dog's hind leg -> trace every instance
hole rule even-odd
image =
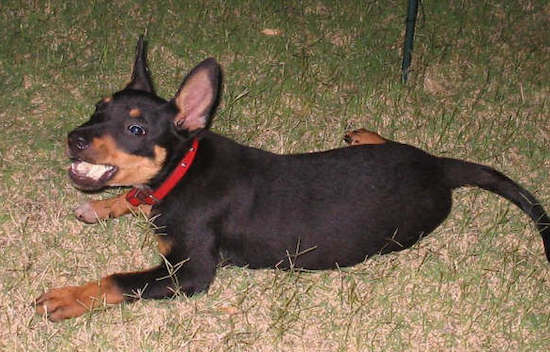
[[[346,132],[344,136],[344,141],[351,145],[374,144],[383,144],[388,141],[375,132],[371,131],[362,128],[355,130]]]
[[[115,197],[101,200],[90,200],[79,205],[75,210],[75,216],[80,220],[87,223],[95,223],[101,220],[118,217],[133,212],[142,212],[148,217],[152,207],[148,205],[141,205],[137,207],[132,206],[126,199],[127,192]]]

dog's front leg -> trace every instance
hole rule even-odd
[[[213,275],[208,279],[202,275],[201,280],[195,281],[179,273],[177,266],[170,267],[163,264],[146,271],[114,274],[103,278],[96,282],[92,282],[79,286],[69,286],[50,290],[40,296],[35,302],[36,312],[41,315],[45,315],[52,321],[59,321],[64,319],[73,318],[107,305],[118,304],[125,301],[130,302],[141,298],[150,299],[158,299],[171,297],[179,293],[183,293],[190,296],[194,293],[206,290],[213,279]]]
[[[158,299],[171,297],[181,293],[189,296],[202,291],[206,291],[214,278],[218,258],[213,245],[215,241],[206,239],[200,243],[194,241],[200,237],[196,237],[190,241],[185,240],[190,256],[181,256],[183,247],[174,244],[164,257],[164,263],[148,270],[137,272],[119,273],[107,276],[96,282],[91,282],[81,286],[71,286],[52,289],[41,295],[35,302],[36,312],[41,315],[46,315],[51,321],[58,321],[79,316],[85,313],[109,304],[117,304],[125,301],[129,302],[139,299]]]
[[[50,290],[38,297],[34,302],[37,313],[41,315],[47,315],[50,320],[56,321],[79,316],[100,306],[106,304],[115,304],[123,302],[125,299],[122,292],[116,284],[112,277],[108,276],[96,282],[91,282],[81,286],[69,286]]]
[[[101,220],[118,217],[129,213],[133,211],[142,211],[145,215],[149,216],[151,209],[151,205],[141,205],[137,207],[132,206],[126,199],[126,192],[115,197],[101,200],[90,200],[79,205],[75,210],[75,216],[80,220],[87,223],[95,223]]]
[[[141,298],[162,298],[172,296],[174,292],[173,283],[170,279],[170,274],[166,266],[160,265],[149,270],[138,272],[114,274],[103,278],[96,282],[90,282],[81,286],[69,286],[50,290],[40,296],[35,302],[36,312],[41,315],[46,315],[51,321],[59,321],[64,319],[77,317],[104,305],[121,303],[125,301],[131,301]]]

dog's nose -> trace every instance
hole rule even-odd
[[[68,144],[70,149],[74,152],[80,152],[86,150],[89,146],[89,141],[85,138],[81,136],[74,133],[70,133],[68,137]]]

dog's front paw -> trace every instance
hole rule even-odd
[[[75,215],[79,220],[90,224],[98,222],[100,219],[104,219],[109,216],[108,212],[106,215],[101,212],[101,209],[96,209],[91,202],[84,202],[77,207],[74,212]]]
[[[75,216],[80,220],[87,223],[93,223],[110,218],[115,218],[129,213],[138,209],[148,216],[151,211],[151,205],[142,205],[136,208],[131,205],[126,199],[126,192],[115,197],[99,200],[90,200],[79,205],[75,210]]]
[[[81,286],[68,286],[60,288],[52,289],[43,294],[34,301],[36,312],[38,314],[47,316],[49,320],[54,321],[77,317],[98,307],[113,304],[118,304],[124,302],[124,297],[121,291],[112,277],[108,276],[98,281],[88,283]]]
[[[58,321],[79,316],[92,309],[92,307],[89,296],[83,295],[85,289],[81,286],[70,286],[67,287],[52,289],[41,295],[34,303],[36,308],[36,312],[41,315],[45,315],[52,321]]]

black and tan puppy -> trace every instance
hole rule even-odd
[[[194,68],[187,76],[173,99],[166,101],[155,94],[147,69],[143,44],[140,39],[131,82],[125,89],[99,102],[91,119],[68,135],[68,150],[73,163],[68,173],[77,187],[88,190],[117,185],[135,187],[128,196],[87,203],[78,208],[77,215],[87,222],[124,213],[135,207],[144,206],[151,211],[162,253],[169,263],[182,266],[170,275],[165,263],[141,272],[118,273],[84,285],[52,289],[36,299],[36,311],[55,321],[80,315],[103,303],[111,304],[143,298],[165,298],[180,292],[188,295],[207,290],[214,278],[219,262],[254,268],[266,267],[324,269],[354,265],[371,256],[408,248],[435,229],[451,211],[451,190],[466,185],[474,185],[501,195],[521,208],[535,223],[543,239],[546,255],[550,260],[550,239],[549,218],[534,197],[507,177],[491,168],[459,160],[435,157],[414,147],[390,141],[308,154],[278,155],[242,145],[208,130],[220,96],[221,70],[215,60],[207,59]]]

